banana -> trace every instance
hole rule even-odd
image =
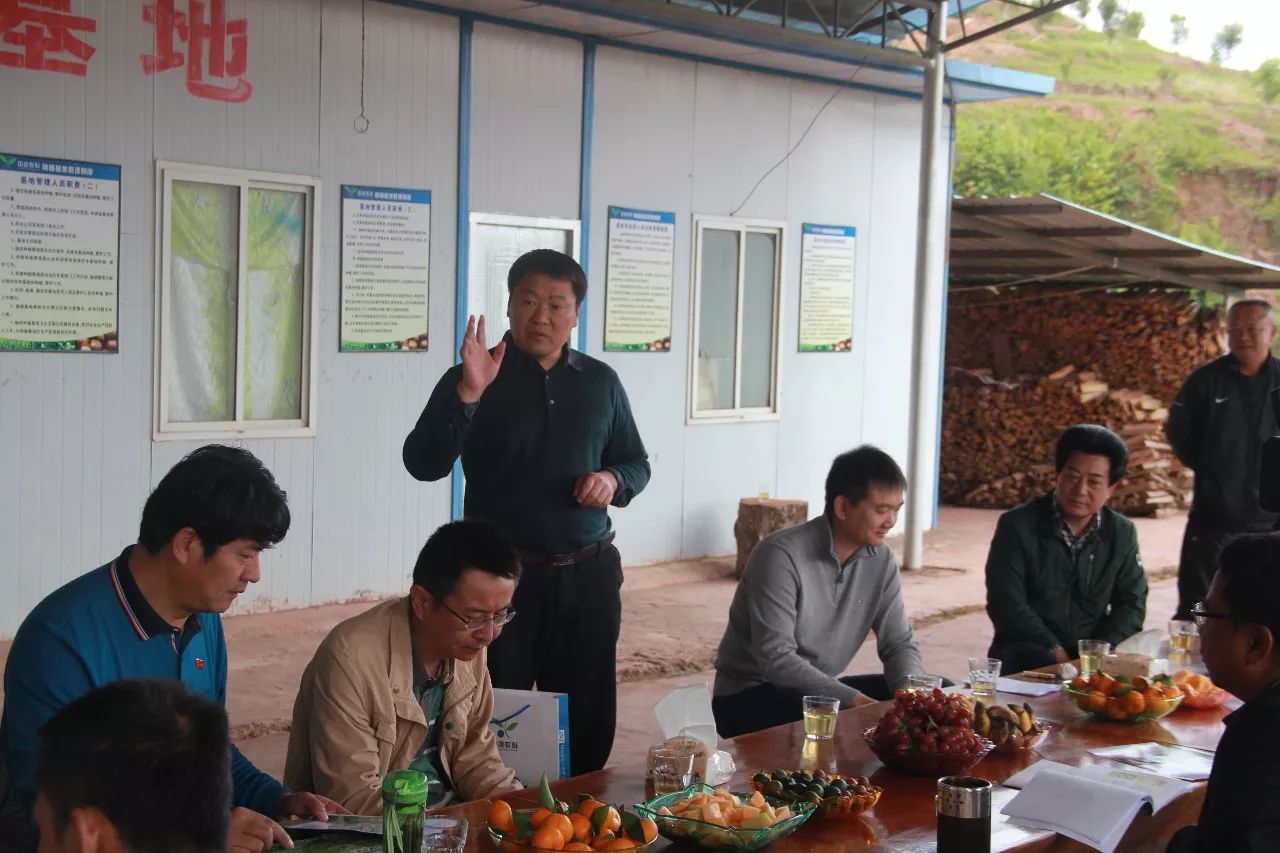
[[[1035,714],[1029,704],[1024,702],[1022,708],[1022,733],[1029,734],[1035,730],[1036,726],[1036,719]]]
[[[974,730],[981,736],[985,737],[991,732],[991,721],[988,715],[987,710],[983,703],[979,701],[975,703],[974,714]]]
[[[1018,715],[1008,707],[996,705],[990,708],[987,713],[993,722],[998,719],[1004,720],[1013,725],[1020,728],[1020,721]]]

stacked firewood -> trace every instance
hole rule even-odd
[[[1116,491],[1112,506],[1132,515],[1157,515],[1189,505],[1193,476],[1175,457],[1163,433],[1173,395],[1193,368],[1223,353],[1220,317],[1195,306],[1184,292],[1145,291],[1140,293],[1083,294],[1066,299],[1071,311],[1028,304],[1019,310],[1020,297],[1001,305],[979,304],[977,299],[954,300],[948,334],[948,365],[943,417],[941,495],[944,502],[986,508],[1009,508],[1054,487],[1053,451],[1061,430],[1076,423],[1101,423],[1124,437],[1130,449],[1129,472]],[[1066,352],[1079,360],[1048,362]],[[967,300],[978,307],[967,313],[963,307]]]

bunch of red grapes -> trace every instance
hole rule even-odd
[[[986,746],[973,727],[973,712],[966,698],[957,694],[947,694],[936,688],[932,691],[896,690],[894,705],[881,719],[873,735],[878,753],[902,757],[914,754],[954,758],[979,755],[986,751]]]

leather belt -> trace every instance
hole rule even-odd
[[[535,551],[519,550],[518,554],[522,564],[529,565],[555,567],[565,567],[594,557],[606,550],[613,542],[616,536],[616,532],[610,532],[606,537],[595,543],[577,551],[557,554],[551,554]]]

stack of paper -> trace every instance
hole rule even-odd
[[[1051,830],[1106,853],[1113,853],[1137,813],[1147,806],[1158,812],[1179,796],[1194,789],[1192,783],[1116,766],[1072,767],[1048,761],[1040,761],[1006,781],[1006,786],[1023,788],[1002,811],[1012,823],[1032,828]]]
[[[1195,782],[1207,780],[1212,770],[1214,753],[1210,751],[1176,745],[1168,745],[1152,742],[1101,748],[1090,750],[1091,754],[1127,764],[1149,773]]]

